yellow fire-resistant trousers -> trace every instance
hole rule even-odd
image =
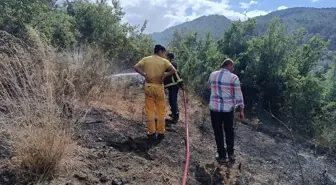
[[[164,85],[146,83],[145,88],[144,87],[145,95],[145,108],[146,116],[147,130],[147,134],[153,134],[157,131],[160,134],[165,134],[165,108],[166,104],[165,100]],[[156,108],[157,116],[157,126],[155,123],[155,110]]]

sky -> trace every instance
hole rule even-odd
[[[315,7],[319,8],[326,7],[336,7],[336,0],[120,0],[121,5],[126,13],[124,17],[123,21],[131,24],[132,25],[137,25],[141,26],[145,20],[148,20],[147,27],[145,33],[160,32],[169,27],[180,24],[184,22],[193,20],[201,16],[215,14],[223,15],[232,20],[245,20],[248,18],[264,15],[272,11],[295,7]]]

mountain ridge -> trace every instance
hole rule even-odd
[[[319,34],[323,39],[332,41],[330,46],[333,50],[336,49],[336,20],[336,8],[324,8],[302,7],[295,7],[282,10],[278,10],[271,12],[267,15],[255,17],[257,23],[256,25],[255,32],[258,34],[262,34],[266,32],[270,21],[275,17],[279,17],[286,26],[288,32],[292,32],[296,30],[301,27],[303,28],[311,34]],[[199,35],[204,36],[206,30],[209,30],[213,34],[215,38],[221,38],[226,29],[234,22],[223,15],[214,14],[212,15],[202,16],[191,21],[185,22],[181,24],[170,27],[161,32],[156,32],[148,35],[157,43],[160,44],[167,45],[172,37],[175,31],[183,31],[183,33],[189,33],[193,31],[198,31]]]
[[[210,15],[202,16],[193,20],[182,23],[181,24],[170,27],[161,32],[156,32],[149,34],[152,39],[156,42],[165,45],[167,45],[169,41],[172,37],[175,31],[179,30],[185,31],[183,32],[189,33],[193,31],[197,31],[198,32],[203,36],[208,28],[205,25],[208,23],[213,23],[208,26],[217,27],[217,31],[224,30],[229,27],[232,23],[233,22],[226,17],[221,15],[219,15],[213,14],[215,15]],[[206,24],[198,24],[198,21],[204,22]],[[209,32],[210,30],[213,34],[215,31],[215,29],[210,29]],[[223,23],[224,24],[219,24],[219,23]]]

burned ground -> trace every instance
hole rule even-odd
[[[145,125],[143,121],[143,97],[141,88],[133,87],[126,93],[115,93],[107,94],[101,102],[96,102],[81,122],[77,131],[78,145],[74,166],[67,175],[61,176],[54,180],[53,184],[141,184],[145,185],[151,184],[158,185],[169,184],[173,185],[181,183],[185,159],[185,133],[182,120],[176,125],[170,125],[167,129],[167,136],[159,145],[152,146],[147,143],[145,137]],[[335,177],[336,171],[335,162],[322,156],[314,156],[312,151],[300,145],[294,148],[290,139],[282,136],[284,131],[280,129],[279,134],[269,133],[262,129],[255,131],[251,127],[241,124],[237,124],[236,133],[236,145],[237,163],[231,167],[218,165],[214,160],[215,148],[211,125],[207,116],[206,107],[190,96],[189,101],[191,152],[191,159],[188,184],[206,184],[301,184],[302,180],[298,163],[294,151],[298,151],[299,156],[304,173],[305,184],[336,184]],[[182,100],[179,106],[183,111]]]

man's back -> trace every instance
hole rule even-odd
[[[224,60],[220,70],[214,72],[210,75],[208,83],[210,84],[211,88],[211,93],[210,102],[209,106],[210,110],[211,121],[214,132],[217,149],[217,154],[216,158],[219,163],[226,162],[227,156],[230,162],[235,162],[234,147],[234,108],[238,105],[240,109],[240,119],[244,119],[244,111],[243,113],[244,106],[242,93],[240,87],[240,83],[239,78],[234,74],[230,72],[234,70],[234,65],[233,60],[228,58]],[[224,134],[225,136],[225,143],[224,140]],[[226,147],[224,146],[226,141]]]
[[[162,79],[167,68],[171,65],[169,61],[163,58],[156,55],[152,55],[154,56],[149,56],[144,58],[138,63],[143,69],[146,74],[147,78],[147,83],[162,84]]]
[[[239,105],[243,104],[243,98],[240,87],[240,83],[239,78],[228,70],[226,69],[221,69],[221,70],[213,72],[210,76],[209,78],[209,82],[211,86],[210,109],[217,112],[228,112],[232,111],[236,104]]]

